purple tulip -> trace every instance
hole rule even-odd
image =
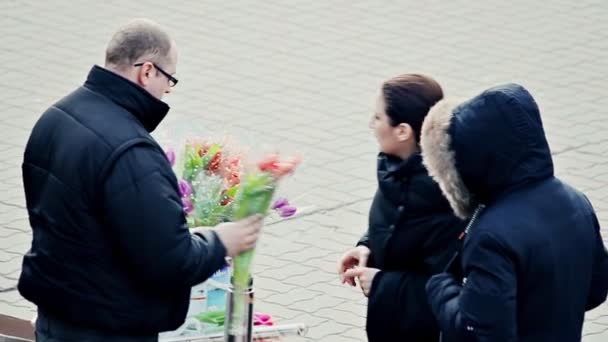
[[[178,186],[179,184],[179,189],[181,197],[190,197],[192,194],[192,189],[189,183],[184,180],[179,180]]]
[[[271,208],[272,209],[274,210],[282,208],[289,205],[289,203],[287,199],[281,197],[276,200]]]
[[[286,205],[278,209],[277,210],[280,216],[283,217],[289,217],[293,216],[297,212],[297,208],[293,206]]]
[[[169,162],[172,167],[174,166],[176,157],[175,153],[173,149],[170,148],[165,151],[166,155],[167,158]]]
[[[193,211],[194,207],[193,208],[193,204],[190,198],[182,198],[182,203],[184,212],[187,214],[188,214]]]

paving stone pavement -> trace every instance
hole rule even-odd
[[[30,236],[20,176],[21,155],[30,129],[41,112],[54,101],[82,83],[91,65],[103,62],[104,47],[116,25],[134,16],[147,16],[169,27],[180,48],[179,85],[167,99],[173,110],[155,135],[163,143],[171,145],[188,133],[238,136],[241,142],[269,151],[278,146],[282,151],[302,153],[306,162],[281,191],[309,210],[299,218],[267,225],[256,262],[258,309],[272,313],[279,322],[305,322],[311,327],[306,341],[364,341],[365,300],[357,290],[340,286],[335,273],[337,257],[354,243],[366,227],[366,215],[375,184],[374,172],[376,147],[367,126],[376,90],[383,79],[405,72],[425,72],[439,79],[449,96],[472,96],[482,89],[501,82],[517,81],[528,87],[539,102],[555,159],[557,174],[588,194],[604,227],[608,226],[608,121],[605,110],[608,106],[608,2],[600,0],[529,2],[524,0],[471,2],[463,0],[378,2],[369,0],[285,1],[193,1],[170,2],[157,0],[123,1],[32,1],[0,0],[0,213],[0,312],[29,319],[33,306],[12,290],[20,273],[21,256],[29,248]],[[605,341],[608,337],[608,308],[605,304],[587,315],[584,341]]]

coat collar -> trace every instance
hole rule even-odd
[[[411,175],[423,172],[425,171],[420,154],[415,154],[404,160],[396,157],[380,153],[378,156],[377,174],[379,183],[390,182],[396,180],[400,180]]]
[[[123,77],[113,72],[99,66],[95,64],[90,71],[84,86],[85,87],[104,96],[108,97],[111,101],[124,108],[136,117],[146,129],[149,132],[153,132],[167,114],[170,108],[166,103],[156,98],[143,88]]]
[[[449,208],[449,202],[443,197],[438,185],[428,174],[426,169],[422,162],[422,156],[417,153],[404,160],[399,158],[386,155],[381,153],[378,157],[378,168],[377,172],[378,182],[378,189],[385,198],[394,204],[399,206],[406,205],[410,213],[416,213],[420,215],[432,212],[440,212]]]

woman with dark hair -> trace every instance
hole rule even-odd
[[[438,186],[429,176],[422,163],[419,146],[420,130],[425,117],[433,105],[443,98],[443,91],[439,84],[430,77],[414,74],[405,74],[386,81],[382,86],[370,127],[374,132],[380,148],[377,170],[378,188],[370,210],[368,229],[356,247],[345,253],[339,263],[339,273],[342,282],[355,286],[357,280],[365,295],[369,297],[366,328],[369,341],[439,341],[439,331],[426,298],[425,285],[430,276],[443,271],[456,250],[460,248],[459,236],[464,229],[464,223],[455,216]]]

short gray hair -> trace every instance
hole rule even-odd
[[[170,36],[159,24],[147,19],[135,19],[118,29],[112,37],[106,49],[106,57],[105,62],[106,66],[111,66],[121,69],[131,66],[143,58],[156,63],[163,64],[167,62],[172,43]]]

